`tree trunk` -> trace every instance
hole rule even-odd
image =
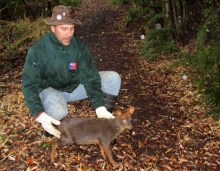
[[[164,22],[164,27],[172,28],[171,13],[170,8],[170,4],[169,0],[163,0],[163,5],[164,9],[163,7]],[[172,40],[173,38],[172,34],[170,34],[169,39]]]

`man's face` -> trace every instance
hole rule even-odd
[[[69,45],[74,33],[74,25],[72,24],[68,24],[66,25],[67,24],[63,25],[51,26],[51,30],[55,35],[60,42],[65,46]]]

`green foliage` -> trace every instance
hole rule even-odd
[[[130,0],[111,0],[110,3],[112,5],[117,5],[118,6],[123,5],[129,3]]]
[[[214,7],[207,5],[205,9],[203,10],[204,22],[199,26],[197,30],[198,30],[196,38],[196,42],[198,47],[198,49],[194,54],[190,54],[184,55],[184,62],[188,64],[193,70],[192,74],[197,86],[198,93],[202,95],[201,101],[206,105],[207,109],[210,109],[208,114],[216,118],[220,118],[220,42],[219,44],[220,34],[219,13],[220,9],[219,5]],[[209,0],[205,0],[208,4],[212,1]]]
[[[218,42],[220,37],[220,26],[219,22],[220,18],[220,4],[218,3],[215,4],[217,5],[213,6],[207,5],[205,9],[203,10],[204,22],[198,27],[198,31],[196,39],[197,44],[201,49],[203,46],[210,45],[216,45],[216,42]],[[211,4],[214,3],[210,0],[204,0],[207,4]]]
[[[144,0],[111,0],[110,3],[110,4],[115,5],[119,5],[130,4],[130,8],[131,7],[127,14],[125,19],[127,23],[138,22],[142,22],[142,23],[146,21],[146,15],[149,10],[149,8],[143,7],[147,2]]]
[[[36,41],[39,37],[47,32],[48,32],[49,28],[42,20],[42,18],[40,18],[34,22],[30,22],[30,20],[26,18],[25,19],[19,20],[16,22],[8,22],[0,21],[0,26],[1,24],[0,31],[0,42],[3,42],[0,46],[0,55],[2,56],[2,60],[4,60],[4,64],[1,64],[0,68],[8,68],[12,67],[15,63],[15,59],[16,60],[22,57],[21,56],[25,57],[26,52],[32,42]]]
[[[196,42],[199,48],[203,48],[201,47],[208,45],[206,44],[211,45],[215,45],[218,41],[220,38],[220,25],[218,20],[211,20],[209,21],[208,19],[208,21],[198,27],[197,37],[196,38]]]
[[[148,21],[146,26],[149,28],[155,28],[155,24],[159,21],[162,21],[163,19],[163,13],[162,12],[160,13],[154,14],[149,16],[148,19]]]
[[[53,145],[50,143],[43,143],[42,147],[44,148],[51,147]]]
[[[202,95],[202,99],[201,99],[207,106],[208,107],[212,109],[209,114],[213,116],[215,118],[220,118],[220,45],[215,45],[217,46],[209,46],[202,48],[194,54],[193,55],[187,54],[185,54],[185,62],[195,71],[191,73],[196,83],[197,89],[198,89],[198,93]]]
[[[144,22],[145,19],[144,16],[146,13],[146,9],[145,9],[140,6],[133,6],[128,12],[126,16],[126,18],[125,18],[127,23],[133,22],[137,22],[140,21]]]
[[[163,22],[163,18],[162,5],[158,1],[153,4],[147,6],[145,1],[141,0],[131,1],[131,8],[128,12],[126,16],[126,19],[127,23],[145,23],[146,37],[144,41],[143,40],[143,45],[140,51],[140,55],[149,59],[150,60],[156,58],[161,51],[168,53],[176,51],[175,50],[175,39],[174,41],[171,35],[173,30],[171,28],[164,26],[165,27],[162,26]]]
[[[147,32],[146,37],[143,42],[143,45],[140,51],[140,56],[141,54],[144,58],[145,57],[150,60],[155,59],[157,56],[158,58],[158,53],[162,51],[167,52],[174,52],[175,50],[175,41],[173,40],[169,40],[167,34],[168,33],[169,33],[171,29],[169,28],[154,28],[156,29],[152,29],[148,31]]]
[[[207,39],[208,33],[208,28],[204,27],[206,26],[201,26],[199,29],[198,34],[197,32],[196,42],[198,46],[199,47],[203,47],[204,46]]]
[[[7,135],[4,135],[0,134],[0,142],[5,142],[7,137],[5,136]]]

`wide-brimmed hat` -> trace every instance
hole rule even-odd
[[[69,6],[60,5],[56,6],[53,9],[52,17],[51,18],[43,19],[44,22],[49,25],[54,25],[69,24],[82,25],[82,22],[79,20],[75,18],[73,9]]]

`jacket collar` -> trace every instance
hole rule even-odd
[[[51,44],[53,48],[61,50],[67,50],[69,46],[70,45],[66,46],[65,46],[60,42],[52,31],[50,31],[49,34],[50,39],[52,43]]]

